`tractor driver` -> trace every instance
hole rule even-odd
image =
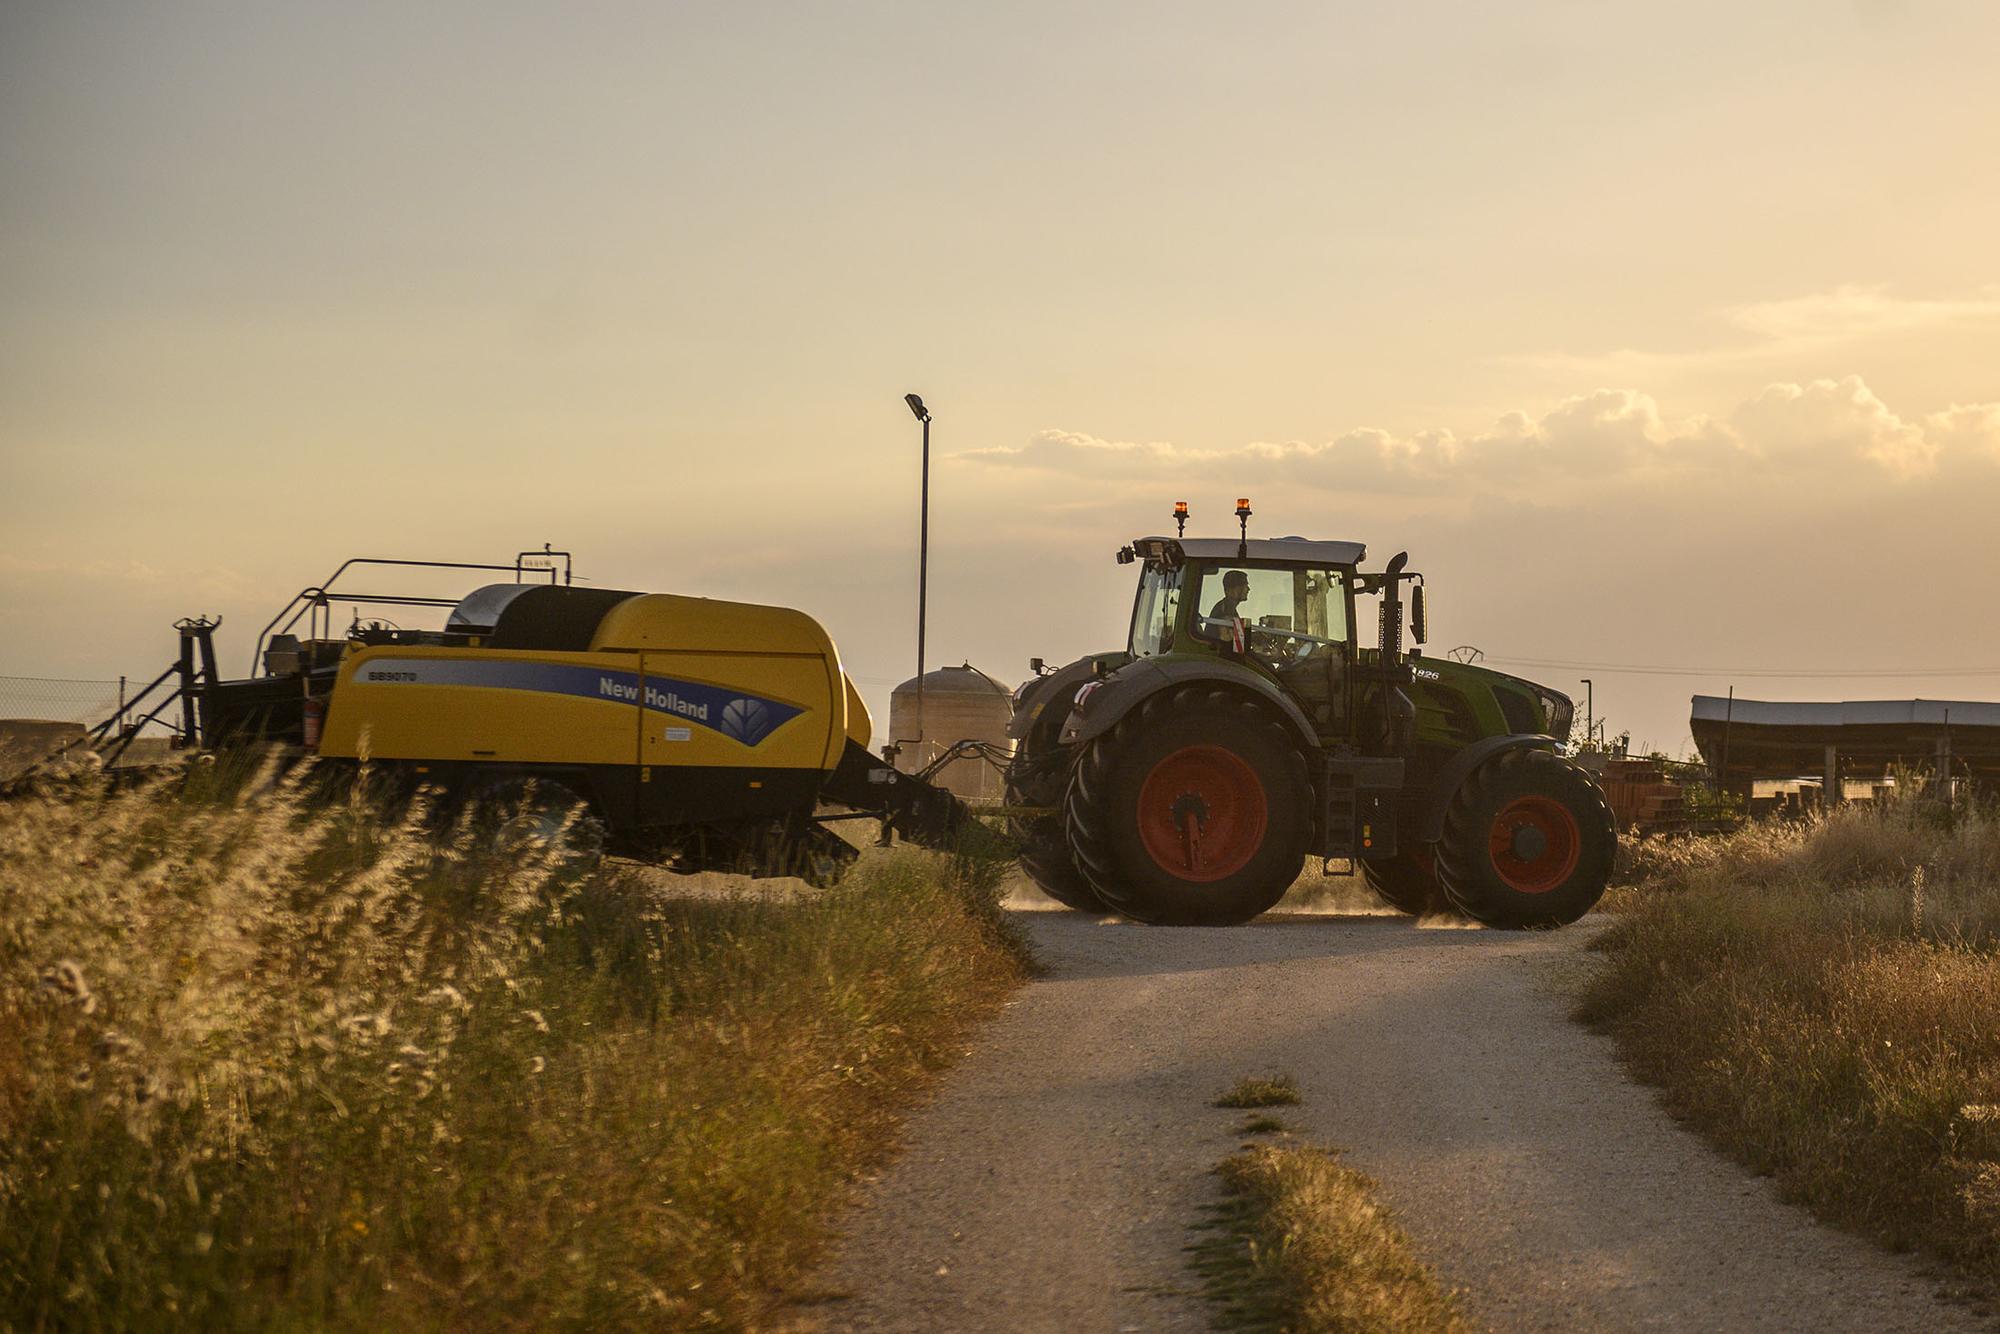
[[[1233,621],[1238,616],[1241,603],[1248,598],[1249,584],[1247,573],[1241,570],[1229,570],[1223,576],[1223,598],[1216,603],[1209,614],[1211,620]]]

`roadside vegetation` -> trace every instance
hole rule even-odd
[[[1409,1238],[1376,1198],[1377,1182],[1342,1163],[1337,1150],[1290,1142],[1290,1127],[1272,1115],[1247,1116],[1237,1133],[1284,1136],[1280,1142],[1249,1144],[1216,1166],[1224,1197],[1196,1227],[1190,1257],[1218,1327],[1238,1331],[1282,1331],[1293,1334],[1453,1334],[1467,1330],[1456,1296],[1441,1287],[1434,1272],[1417,1258]],[[1290,1076],[1243,1076],[1211,1104],[1220,1109],[1249,1109],[1300,1105],[1302,1097]]]
[[[1441,1287],[1433,1271],[1416,1258],[1409,1239],[1375,1198],[1376,1182],[1342,1163],[1337,1152],[1309,1145],[1259,1144],[1226,1158],[1218,1167],[1225,1199],[1203,1226],[1192,1254],[1219,1326],[1230,1330],[1285,1331],[1291,1334],[1451,1334],[1468,1329],[1455,1296]]]
[[[1661,1087],[1670,1108],[1819,1215],[1896,1248],[1922,1248],[1988,1285],[2000,1271],[2000,816],[1990,807],[1952,812],[1906,787],[1900,800],[1844,807],[1808,822],[1752,824],[1724,837],[1644,846],[1633,868],[1634,883],[1607,898],[1617,919],[1594,943],[1609,960],[1581,999],[1578,1016],[1613,1033],[1634,1070]]]
[[[834,890],[777,901],[675,898],[633,870],[566,871],[560,842],[498,854],[461,824],[441,845],[421,808],[392,816],[364,793],[317,798],[303,776],[201,771],[183,788],[114,793],[88,783],[57,796],[0,803],[0,1327],[732,1327],[755,1321],[817,1255],[826,1208],[893,1141],[898,1107],[962,1049],[964,1035],[1023,975],[1022,952],[995,903],[1004,860],[905,853],[869,859]]]
[[[1289,1074],[1259,1077],[1245,1076],[1240,1078],[1227,1090],[1214,1101],[1213,1105],[1220,1108],[1241,1109],[1263,1108],[1299,1104],[1301,1100],[1295,1081]]]

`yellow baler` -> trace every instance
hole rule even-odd
[[[766,873],[824,872],[852,858],[853,848],[819,823],[825,803],[873,815],[919,843],[942,840],[964,819],[955,798],[869,754],[870,718],[825,629],[800,610],[719,600],[516,581],[482,586],[455,603],[441,632],[358,624],[342,639],[274,636],[261,646],[265,672],[245,681],[216,681],[207,625],[191,622],[204,670],[190,674],[185,688],[199,703],[201,740],[258,739],[297,742],[326,761],[359,763],[430,785],[452,798],[512,800],[523,790],[586,808],[614,850],[691,869],[716,867]],[[322,589],[309,589],[322,606],[333,598]]]
[[[587,778],[614,823],[664,823],[785,810],[813,800],[852,742],[866,749],[871,721],[842,670],[835,645],[814,619],[796,610],[665,594],[614,594],[556,586],[495,585],[466,598],[437,644],[358,644],[339,664],[319,746],[322,757],[564,770]]]

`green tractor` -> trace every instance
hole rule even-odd
[[[1008,799],[1026,873],[1061,904],[1162,925],[1230,925],[1269,910],[1297,878],[1307,855],[1353,861],[1383,900],[1412,915],[1451,911],[1495,927],[1545,927],[1576,921],[1600,899],[1617,844],[1612,814],[1594,778],[1560,754],[1574,710],[1567,696],[1499,672],[1402,649],[1406,595],[1414,642],[1426,640],[1424,583],[1399,553],[1378,573],[1361,573],[1361,543],[1247,538],[1248,501],[1238,504],[1239,540],[1145,536],[1117,553],[1140,570],[1127,647],[1036,674],[1014,693]],[[1377,647],[1356,645],[1356,598],[1378,598]]]

